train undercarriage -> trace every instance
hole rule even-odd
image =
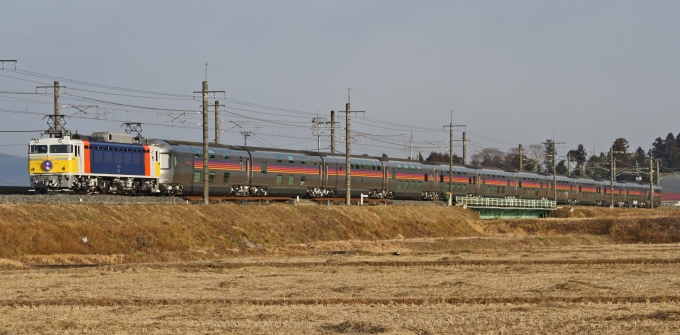
[[[71,191],[77,194],[106,194],[129,195],[178,195],[182,194],[183,188],[181,184],[167,184],[159,185],[158,179],[152,178],[123,177],[80,175],[52,175],[46,176],[31,176],[31,185],[37,194],[45,194],[49,190]]]

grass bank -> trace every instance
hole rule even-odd
[[[306,245],[318,243],[336,243],[340,248],[373,241],[396,241],[464,237],[472,237],[480,239],[451,242],[414,241],[410,246],[422,245],[419,250],[430,248],[471,249],[476,242],[485,249],[499,242],[487,240],[488,237],[553,236],[560,243],[571,243],[563,237],[575,236],[574,243],[583,243],[591,237],[610,243],[669,243],[680,242],[680,212],[663,210],[649,211],[591,209],[587,208],[562,212],[559,218],[525,220],[481,221],[473,211],[456,208],[416,206],[374,206],[358,207],[305,205],[297,206],[278,204],[266,206],[243,206],[228,204],[207,206],[154,204],[146,205],[15,204],[0,206],[0,258],[24,260],[31,255],[73,255],[75,263],[83,262],[83,255],[102,255],[90,262],[119,262],[187,260],[236,255],[270,255],[277,252],[291,252],[295,245]],[[387,244],[382,249],[399,248],[399,243]]]
[[[256,206],[220,205],[203,206],[191,205],[24,205],[0,205],[0,258],[14,258],[27,255],[72,254],[135,255],[143,258],[152,255],[159,257],[173,253],[194,253],[204,251],[219,254],[234,252],[256,252],[283,245],[312,243],[318,241],[363,240],[375,240],[429,237],[480,236],[480,232],[469,223],[477,218],[473,212],[457,208],[433,207],[390,207],[298,206],[284,205]],[[87,244],[82,241],[87,236]]]

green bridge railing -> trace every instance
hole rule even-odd
[[[532,209],[539,209],[552,210],[556,208],[556,202],[551,200],[538,200],[495,198],[473,197],[466,197],[456,196],[456,204],[460,206],[465,205],[469,207],[505,208]]]

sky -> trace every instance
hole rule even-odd
[[[466,125],[455,130],[457,140],[465,129],[469,140],[468,157],[485,147],[495,147],[503,151],[552,138],[567,145],[558,149],[559,156],[583,143],[588,152],[607,151],[614,138],[625,137],[632,148],[649,149],[656,137],[679,133],[680,73],[680,2],[674,1],[162,1],[3,1],[0,5],[0,60],[18,60],[18,71],[10,61],[0,73],[0,92],[18,92],[34,94],[0,93],[0,130],[46,130],[44,115],[53,112],[53,94],[36,88],[60,79],[62,114],[68,115],[66,129],[86,134],[98,131],[123,132],[122,122],[142,122],[144,137],[196,141],[202,141],[200,96],[191,97],[208,75],[209,90],[225,91],[209,98],[221,101],[221,143],[240,145],[245,141],[241,131],[252,131],[247,145],[277,148],[317,150],[317,136],[311,119],[317,116],[328,122],[331,110],[344,110],[349,96],[352,111],[366,111],[352,116],[352,153],[408,158],[410,142],[424,154],[448,149],[447,124]],[[27,143],[40,132],[0,133],[0,152],[25,157]],[[344,115],[338,122],[337,151],[344,152]],[[321,149],[329,151],[328,123],[321,128]],[[456,140],[453,152],[462,155],[462,143]],[[214,139],[212,115],[210,139]]]

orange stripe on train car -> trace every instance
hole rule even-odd
[[[84,173],[91,173],[90,156],[90,143],[89,141],[83,140],[84,148],[83,154],[84,168]]]
[[[150,149],[149,145],[145,144],[143,145],[144,149],[144,170],[145,176],[150,176],[151,167],[150,164]]]

